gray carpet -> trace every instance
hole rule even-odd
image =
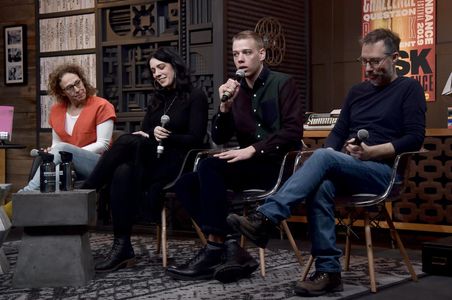
[[[10,263],[11,269],[9,273],[0,275],[0,299],[155,299],[300,299],[293,293],[293,288],[301,273],[301,268],[297,263],[293,253],[288,250],[266,250],[266,266],[267,274],[266,278],[262,278],[257,270],[250,278],[243,279],[236,283],[224,284],[213,280],[207,281],[180,281],[174,280],[165,275],[160,259],[155,253],[156,243],[154,237],[146,236],[133,237],[134,248],[138,258],[138,263],[136,267],[102,275],[98,275],[84,287],[43,288],[39,289],[13,289],[11,284],[20,241],[6,242],[3,247]],[[370,292],[367,271],[367,258],[362,256],[351,256],[351,272],[343,272],[344,291],[340,293],[333,293],[314,299],[340,299],[353,298]],[[377,288],[393,285],[409,280],[409,275],[401,259],[376,258],[376,268]],[[188,258],[192,257],[199,247],[198,241],[189,240],[179,240],[169,239],[170,255],[176,265],[182,263]],[[95,260],[110,249],[111,235],[97,233],[90,236],[91,246]],[[414,260],[413,264],[417,274],[421,274],[421,263]],[[248,249],[253,256],[257,257],[257,248]]]

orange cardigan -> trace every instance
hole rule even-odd
[[[105,99],[96,96],[89,97],[76,122],[73,129],[72,135],[69,135],[65,130],[65,124],[67,108],[67,105],[62,103],[57,103],[52,106],[49,119],[49,124],[58,135],[63,142],[69,143],[79,147],[83,147],[92,143],[96,142],[97,139],[96,126],[110,119],[114,121],[116,120],[115,110],[112,104]]]

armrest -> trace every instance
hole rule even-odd
[[[232,150],[236,150],[240,148],[238,147],[229,147],[231,148],[213,149],[204,149],[204,151],[199,151],[196,156],[195,159],[193,167],[193,171],[196,171],[199,163],[201,160],[206,158],[211,157],[216,154],[227,151]]]
[[[257,195],[253,194],[249,196],[244,196],[244,201],[260,201],[277,192],[280,188],[290,176],[294,173],[297,160],[300,154],[300,151],[289,151],[284,157],[281,164],[278,177],[276,182],[272,189]]]
[[[32,180],[34,176],[42,162],[42,160],[41,156],[37,156],[33,159],[31,168],[29,174],[27,183]]]
[[[180,169],[179,172],[174,180],[166,185],[163,190],[166,190],[172,188],[180,177],[185,173],[187,173],[195,170],[195,165],[197,157],[201,152],[206,152],[206,149],[192,149],[187,152],[187,153],[183,161]]]

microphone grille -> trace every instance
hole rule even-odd
[[[35,149],[32,149],[30,152],[30,156],[35,157],[39,155],[39,150]]]
[[[241,79],[245,77],[245,71],[242,69],[238,69],[235,74],[237,80]]]
[[[162,114],[161,120],[161,124],[163,125],[167,124],[170,120],[170,117],[168,115],[164,114],[163,116]]]
[[[357,136],[361,141],[365,141],[369,136],[369,134],[367,130],[365,129],[360,129],[359,131],[358,129]]]

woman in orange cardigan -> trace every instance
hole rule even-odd
[[[49,76],[48,93],[55,97],[56,102],[51,109],[49,123],[52,128],[52,145],[48,148],[42,150],[54,154],[54,163],[58,165],[61,161],[59,151],[72,152],[74,168],[78,179],[83,179],[88,177],[93,169],[102,153],[109,148],[113,130],[114,121],[116,117],[113,105],[105,99],[95,96],[96,89],[88,81],[81,67],[73,64],[63,64],[55,69]],[[32,179],[20,192],[25,191],[38,190],[40,182],[40,173],[38,170]],[[4,208],[11,218],[11,205],[9,202]]]

